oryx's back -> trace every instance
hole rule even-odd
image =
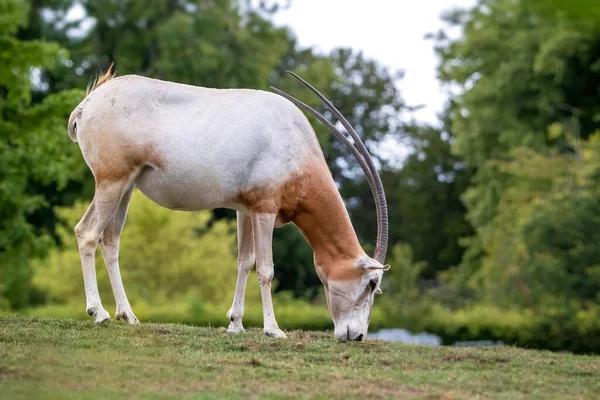
[[[306,118],[294,105],[281,97],[265,91],[237,89],[219,90],[172,83],[135,76],[125,76],[110,80],[92,92],[75,110],[78,141],[85,159],[98,180],[109,178],[135,179],[136,185],[149,197],[161,205],[171,208],[193,210],[220,207],[240,208],[236,204],[239,194],[257,189],[277,187],[298,172],[305,163],[325,162],[315,135]]]

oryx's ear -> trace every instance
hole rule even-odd
[[[385,271],[389,270],[390,266],[388,265],[383,265],[374,259],[373,259],[369,257],[360,257],[357,261],[357,268],[368,270],[381,270]]]

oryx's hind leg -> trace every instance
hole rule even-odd
[[[277,214],[252,213],[251,217],[256,258],[256,269],[261,291],[264,323],[264,331],[267,336],[279,338],[286,338],[285,333],[279,328],[275,318],[271,293],[271,285],[274,275],[272,248],[272,241],[273,231]]]
[[[120,238],[124,224],[126,219],[128,206],[135,186],[131,185],[121,199],[116,211],[109,223],[104,230],[100,241],[100,245],[102,253],[107,269],[116,303],[116,312],[115,316],[117,320],[122,319],[131,324],[140,324],[132,310],[125,292],[120,273],[118,261]]]
[[[97,183],[94,197],[88,209],[74,230],[77,238],[82,265],[86,298],[86,310],[88,314],[94,317],[94,321],[98,323],[111,320],[108,312],[103,308],[98,290],[95,266],[95,252],[100,238],[104,230],[111,220],[123,196],[127,190],[129,185],[127,181],[102,181]]]
[[[242,320],[244,312],[244,301],[248,275],[254,264],[255,260],[255,256],[252,232],[252,223],[250,217],[244,215],[238,212],[237,217],[238,253],[238,274],[235,292],[232,307],[228,312],[227,316],[231,322],[228,328],[228,332],[232,332],[236,333],[244,331]]]

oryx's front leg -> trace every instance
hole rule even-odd
[[[231,322],[228,328],[228,332],[240,333],[244,331],[242,320],[244,312],[244,301],[248,275],[254,264],[255,260],[254,243],[252,233],[252,221],[249,217],[237,212],[238,259],[238,274],[235,292],[232,306],[227,315]]]
[[[286,338],[285,333],[279,328],[275,318],[271,294],[271,283],[274,276],[272,249],[272,238],[274,226],[277,214],[266,214],[252,213],[251,218],[252,222],[257,274],[261,290],[264,324],[264,331],[267,336],[279,338]]]
[[[96,323],[110,321],[110,317],[107,311],[103,308],[98,290],[95,266],[95,252],[100,238],[104,230],[111,220],[122,198],[127,186],[127,182],[119,181],[105,181],[97,184],[94,198],[88,209],[80,221],[75,228],[82,265],[86,298],[86,309],[87,313],[94,317]]]
[[[120,273],[118,259],[120,238],[127,214],[128,205],[130,201],[134,186],[133,185],[123,196],[113,217],[104,230],[101,238],[100,245],[102,253],[106,266],[115,298],[116,308],[115,316],[117,320],[122,319],[131,324],[140,324],[132,310],[125,292]]]

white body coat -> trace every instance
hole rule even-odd
[[[81,105],[81,116],[77,118],[77,136],[84,158],[93,171],[93,164],[103,162],[103,156],[95,145],[98,124],[111,124],[111,131],[103,130],[104,135],[116,135],[108,140],[131,142],[140,147],[150,145],[157,150],[165,163],[160,170],[148,162],[135,180],[136,186],[153,201],[167,208],[192,211],[225,207],[247,212],[246,207],[239,202],[238,195],[258,188],[278,186],[297,173],[309,157],[322,158],[322,153],[313,130],[303,113],[291,103],[280,96],[264,91],[239,89],[223,90],[211,89],[155,80],[136,76],[124,76],[110,81],[91,93]],[[114,119],[114,112],[127,116],[121,119]]]

